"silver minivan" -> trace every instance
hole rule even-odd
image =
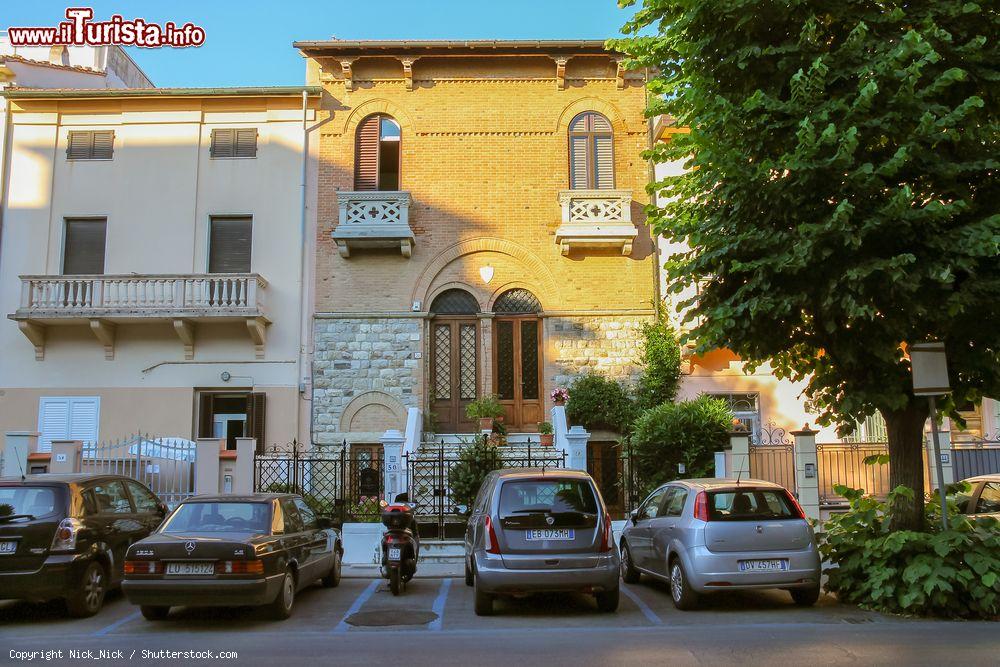
[[[820,558],[812,528],[794,497],[780,485],[755,479],[691,479],[668,483],[654,490],[630,517],[621,537],[621,571],[625,583],[638,583],[641,573],[669,582],[674,604],[681,610],[695,607],[701,594],[722,590],[769,588],[787,589],[797,605],[813,605],[820,595]]]
[[[592,478],[583,471],[530,468],[492,471],[485,479],[474,502],[465,537],[465,583],[475,588],[475,613],[482,616],[492,614],[494,599],[499,595],[518,595],[539,592],[581,592],[595,595],[599,611],[614,612],[619,604],[619,559],[612,532],[611,518]]]

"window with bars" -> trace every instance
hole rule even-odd
[[[257,153],[257,141],[258,133],[256,128],[221,128],[212,130],[210,153],[211,158],[216,159],[255,158]]]
[[[89,130],[85,131],[72,131],[68,132],[67,151],[67,160],[111,160],[113,156],[115,134],[113,130]]]
[[[398,123],[390,116],[379,114],[374,114],[363,119],[357,129],[356,140],[354,186],[356,191],[397,191],[400,187],[401,130]]]
[[[71,218],[65,220],[65,233],[63,251],[63,275],[92,275],[103,274],[105,269],[106,225],[106,218],[85,218],[79,219]]]
[[[494,304],[493,310],[495,313],[510,314],[531,314],[541,312],[541,305],[537,298],[529,290],[521,288],[515,288],[506,291],[497,298]]]
[[[442,292],[434,298],[429,311],[437,315],[471,315],[479,312],[479,305],[475,297],[467,291],[453,287]]]
[[[252,218],[248,216],[218,216],[210,218],[209,273],[249,273],[251,269],[252,239]]]
[[[572,189],[614,189],[614,158],[612,126],[606,117],[596,112],[584,112],[575,117],[569,127],[570,185]]]
[[[741,422],[747,430],[753,443],[758,442],[761,426],[761,418],[759,404],[759,395],[755,393],[709,393],[711,397],[723,400],[732,413],[734,418]]]

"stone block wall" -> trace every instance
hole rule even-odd
[[[548,391],[557,386],[566,387],[580,374],[592,372],[627,383],[635,383],[641,371],[640,367],[642,348],[641,326],[652,320],[650,316],[632,315],[551,317],[545,319],[546,337],[546,375]]]
[[[320,444],[338,444],[343,436],[341,420],[344,410],[357,395],[372,391],[384,392],[406,407],[418,407],[421,382],[420,360],[422,319],[416,318],[352,318],[348,319],[317,319],[315,327],[314,376],[314,440]]]

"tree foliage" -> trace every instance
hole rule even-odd
[[[635,403],[628,389],[621,383],[595,373],[587,373],[577,377],[569,386],[569,401],[567,405],[567,417],[570,423],[581,425],[588,429],[602,429],[625,433],[629,431],[636,414]]]
[[[636,388],[636,401],[639,409],[647,409],[675,399],[679,386],[681,370],[680,366],[681,362],[680,346],[675,332],[662,310],[658,309],[656,319],[652,322],[644,324],[641,331],[644,342],[642,355],[643,371]]]
[[[474,441],[463,446],[459,454],[459,460],[450,470],[448,476],[451,493],[451,499],[453,503],[464,507],[467,514],[471,512],[473,502],[484,479],[492,470],[496,469],[501,458],[498,446],[488,439],[476,437]]]
[[[640,491],[643,495],[664,482],[680,478],[710,477],[714,468],[714,452],[721,450],[728,441],[732,415],[724,401],[704,395],[696,399],[674,403],[665,403],[645,411],[636,419],[629,444],[633,453]],[[679,473],[678,464],[684,464],[685,472]]]
[[[675,291],[701,283],[699,298],[681,304],[697,323],[691,335],[700,350],[728,347],[754,367],[769,359],[778,377],[807,381],[807,395],[821,412],[820,423],[836,423],[845,431],[878,409],[888,422],[892,483],[919,490],[923,474],[919,451],[926,407],[913,397],[905,341],[945,340],[955,395],[945,408],[1000,391],[1000,181],[997,177],[1000,95],[1000,15],[993,6],[971,2],[872,0],[645,0],[625,30],[638,36],[612,43],[631,56],[630,66],[655,68],[649,114],[667,114],[682,131],[649,152],[656,162],[685,160],[686,172],[650,186],[666,204],[651,211],[649,221],[656,231],[691,248],[670,258],[665,268]],[[924,520],[919,502],[897,495],[897,528],[919,528]]]

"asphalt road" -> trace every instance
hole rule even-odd
[[[710,597],[698,612],[675,611],[664,586],[648,581],[625,588],[620,609],[616,614],[599,614],[591,598],[584,596],[545,596],[500,602],[494,617],[480,618],[473,614],[472,592],[461,579],[416,579],[403,596],[393,598],[381,580],[345,579],[337,589],[311,588],[299,594],[293,619],[277,623],[256,610],[174,609],[167,621],[149,623],[118,594],[99,615],[90,619],[65,619],[59,606],[0,602],[0,663],[43,662],[46,650],[54,664],[79,664],[88,659],[101,664],[194,664],[287,665],[312,663],[422,665],[645,665],[660,664],[823,665],[827,664],[994,665],[1000,660],[1000,627],[996,623],[931,621],[895,618],[858,610],[826,597],[815,608],[795,608],[783,592],[728,593]]]

